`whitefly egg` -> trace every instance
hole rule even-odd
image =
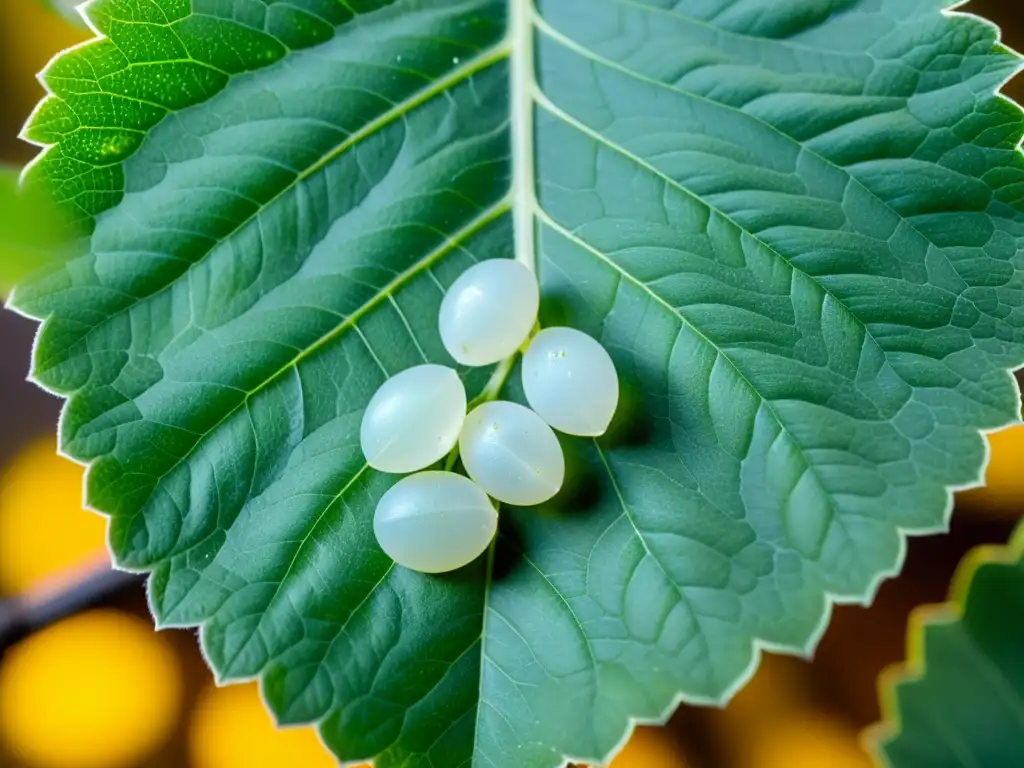
[[[619,383],[614,365],[607,351],[597,340],[574,328],[553,327],[542,330],[534,337],[522,360],[522,380],[527,401],[542,419],[556,429],[568,434],[583,436],[599,436],[607,430],[617,407],[619,396]]]
[[[385,553],[400,565],[420,572],[437,573],[455,570],[473,561],[487,549],[497,530],[497,511],[480,486],[464,476],[450,472],[426,471],[405,477],[389,489],[378,502],[374,518],[374,531],[378,542]]]
[[[503,502],[519,506],[527,506],[539,504],[553,497],[563,485],[565,470],[564,456],[557,438],[548,425],[535,413],[526,407],[506,401],[496,401],[483,404],[473,410],[466,419],[459,441],[460,454],[467,473],[489,495]]]
[[[391,377],[373,395],[364,413],[360,433],[361,448],[370,467],[389,473],[406,473],[420,470],[441,459],[455,446],[466,415],[467,401],[464,385],[455,370],[444,366],[429,364],[410,368]]]
[[[439,331],[445,347],[454,359],[463,365],[480,366],[492,364],[515,353],[527,339],[536,321],[539,304],[539,290],[535,274],[522,263],[509,259],[491,259],[479,263],[463,272],[447,291],[441,305],[439,316]]]

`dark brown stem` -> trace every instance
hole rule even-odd
[[[31,591],[21,596],[0,599],[0,656],[19,641],[65,618],[103,603],[128,589],[142,585],[143,575],[112,570],[109,565],[103,564],[73,574],[67,579],[45,588]]]

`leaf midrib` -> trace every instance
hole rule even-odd
[[[507,0],[507,39],[510,51],[510,65],[509,116],[511,128],[512,152],[513,243],[516,259],[536,273],[537,204],[536,193],[534,143],[535,135],[533,94],[537,90],[535,61],[533,47],[537,14],[532,0]],[[479,671],[473,734],[473,747],[469,765],[475,765],[481,727],[481,713],[485,703],[484,686],[487,661],[487,618],[491,610],[490,601],[496,545],[500,532],[488,546],[482,607]],[[500,364],[495,376],[502,376],[497,381],[497,396],[517,352]]]
[[[533,109],[538,105],[654,173],[686,194],[695,198],[788,264],[795,271],[805,275],[780,253],[699,196],[640,159],[611,143],[558,108],[544,95],[536,81],[536,72],[533,64],[533,40],[536,33],[548,34],[557,40],[562,37],[534,11],[532,0],[509,0],[512,50],[510,118],[513,128],[513,187],[516,257],[535,270],[537,225],[547,224],[603,260],[640,287],[708,343],[735,372],[765,406],[799,453],[808,471],[824,490],[816,469],[769,402],[738,368],[731,358],[658,294],[599,252],[554,222],[540,206],[536,198],[533,143]],[[488,552],[480,643],[481,647],[480,674],[474,740],[474,760],[481,728],[480,717],[485,701],[484,675],[487,661],[487,614],[492,610],[489,601],[492,584],[495,541]],[[595,441],[605,470],[615,488],[625,516],[647,553],[674,586],[674,581],[651,551],[628,508],[605,456]],[[580,632],[596,675],[597,661],[579,619],[559,591],[536,565],[529,562],[561,600]],[[566,37],[565,42],[580,54],[599,61],[605,60]],[[834,521],[842,524],[832,496],[825,492]],[[812,277],[807,276],[848,313],[852,314],[848,308]],[[866,336],[878,345],[860,319],[853,315],[854,321],[864,328]],[[527,78],[523,73],[523,60],[530,64]],[[689,602],[676,586],[677,595],[689,606]],[[700,632],[700,639],[706,648],[707,638]],[[636,75],[623,67],[622,71]]]

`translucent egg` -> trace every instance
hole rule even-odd
[[[392,473],[405,473],[419,470],[443,458],[455,445],[466,415],[467,401],[463,383],[455,371],[444,366],[428,364],[410,368],[392,377],[381,386],[371,399],[364,413],[360,433],[361,447],[370,466],[381,471]]]
[[[607,430],[618,404],[619,388],[617,374],[610,356],[601,344],[589,336],[573,328],[556,327],[543,330],[534,337],[523,358],[522,379],[526,398],[532,408],[551,426],[567,434],[586,436],[599,436]]]
[[[537,505],[553,497],[562,486],[565,472],[564,456],[560,444],[550,427],[530,409],[511,402],[497,401],[483,404],[472,411],[466,419],[459,441],[461,458],[469,476],[489,494],[500,501],[519,506]]]
[[[491,364],[511,355],[526,341],[536,321],[539,303],[539,291],[536,278],[532,271],[520,262],[508,259],[492,259],[481,262],[466,270],[452,285],[443,299],[439,316],[439,330],[444,345],[454,359],[463,365],[480,366]]]
[[[480,486],[464,476],[449,472],[429,471],[415,474],[402,479],[384,494],[377,506],[374,519],[374,531],[378,542],[386,554],[402,566],[421,572],[436,573],[457,569],[471,562],[487,549],[496,532],[498,513]]]

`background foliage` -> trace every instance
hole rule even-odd
[[[947,604],[918,608],[909,620],[907,665],[891,669],[883,676],[881,690],[886,722],[873,731],[875,750],[889,764],[897,768],[1017,765],[1024,762],[1024,733],[1021,703],[1024,699],[1024,571],[1024,528],[1021,524],[1007,546],[982,546],[968,554],[958,568]]]

